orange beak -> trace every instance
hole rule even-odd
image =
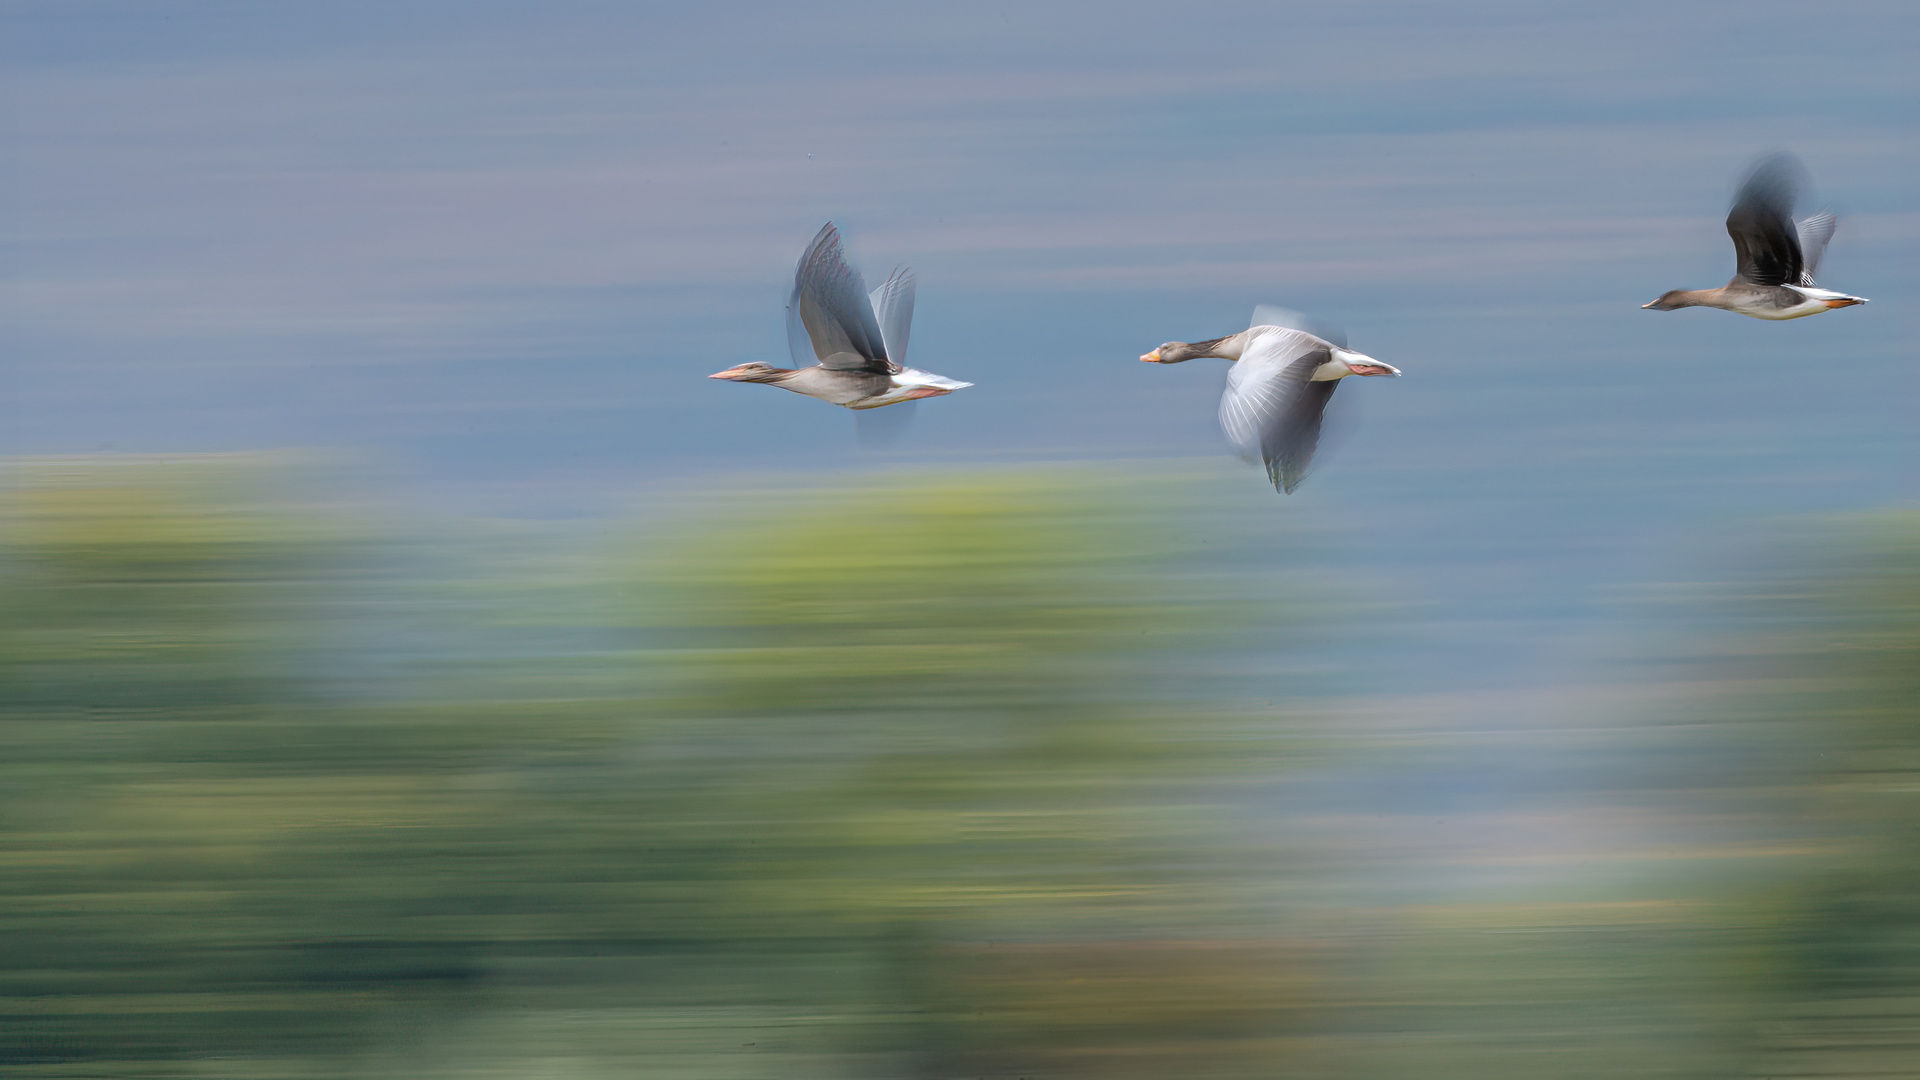
[[[1836,309],[1848,306],[1854,306],[1865,302],[1861,300],[1848,298],[1825,301],[1825,305],[1830,309]]]
[[[1162,362],[1159,349],[1156,349],[1146,354],[1142,355],[1139,359],[1144,362],[1158,363]]]
[[[739,368],[733,368],[706,376],[711,379],[716,379],[731,380],[738,372]]]

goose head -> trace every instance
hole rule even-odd
[[[1693,306],[1702,306],[1694,290],[1670,290],[1652,302],[1642,305],[1643,309],[1666,311]]]
[[[1240,334],[1229,337],[1196,343],[1168,342],[1140,357],[1140,361],[1165,364],[1181,363],[1194,358],[1216,358],[1238,360],[1240,353],[1239,342]]]
[[[771,382],[790,372],[786,369],[776,368],[762,362],[748,362],[708,376],[709,378],[744,382]]]

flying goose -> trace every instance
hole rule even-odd
[[[1220,405],[1219,420],[1228,439],[1244,459],[1262,461],[1275,488],[1291,494],[1304,479],[1319,440],[1324,411],[1340,379],[1350,376],[1400,376],[1398,369],[1310,332],[1281,323],[1299,323],[1297,315],[1265,306],[1256,309],[1253,327],[1228,337],[1195,343],[1169,342],[1139,358],[1145,362],[1172,364],[1206,356],[1234,361]]]
[[[1765,320],[1787,320],[1821,313],[1827,310],[1866,303],[1866,299],[1814,286],[1814,276],[1837,220],[1827,212],[1794,223],[1792,212],[1805,170],[1791,154],[1777,153],[1757,162],[1741,188],[1725,224],[1736,248],[1737,274],[1726,286],[1716,289],[1670,291],[1642,308],[1665,311],[1694,306],[1714,307]]]
[[[942,396],[973,384],[903,367],[913,307],[915,280],[910,270],[899,269],[869,295],[859,273],[845,262],[836,227],[829,221],[813,239],[798,264],[788,310],[788,340],[796,365],[817,358],[817,363],[788,370],[757,362],[745,363],[709,376],[714,379],[769,384],[851,409],[866,410],[915,399]]]

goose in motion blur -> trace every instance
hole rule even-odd
[[[1717,289],[1669,291],[1642,308],[1663,311],[1695,306],[1714,307],[1765,320],[1793,319],[1868,302],[1862,298],[1814,286],[1814,276],[1837,221],[1831,213],[1821,213],[1795,223],[1791,214],[1806,171],[1792,154],[1778,153],[1758,161],[1741,188],[1725,224],[1736,251],[1736,275],[1726,286]]]
[[[1253,327],[1229,337],[1194,343],[1169,342],[1139,358],[1145,362],[1171,364],[1204,357],[1233,360],[1218,417],[1229,441],[1245,459],[1262,461],[1276,490],[1291,494],[1304,479],[1319,440],[1325,408],[1340,380],[1349,376],[1400,376],[1400,370],[1319,335],[1297,327],[1301,320],[1284,310],[1263,306],[1256,309]],[[1338,340],[1342,335],[1323,331]]]
[[[904,367],[916,282],[910,270],[898,270],[869,295],[859,273],[845,262],[837,229],[830,221],[817,234],[798,263],[788,311],[789,346],[798,368],[785,369],[758,362],[745,363],[708,376],[715,379],[769,384],[855,410],[865,410],[922,398],[942,396],[972,384]]]

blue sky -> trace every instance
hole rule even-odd
[[[1910,4],[1536,3],[810,5],[550,3],[61,3],[11,3],[4,214],[10,292],[8,453],[331,448],[384,462],[424,501],[474,497],[522,513],[592,513],[608,496],[709,473],[869,466],[846,413],[766,388],[709,382],[708,371],[785,354],[781,307],[795,257],[823,220],[837,220],[871,279],[904,262],[921,275],[912,361],[977,386],[920,408],[901,462],[1192,457],[1227,459],[1212,417],[1221,369],[1139,365],[1145,348],[1239,330],[1256,302],[1282,303],[1330,320],[1408,376],[1345,388],[1342,446],[1298,495],[1282,502],[1246,471],[1248,514],[1309,518],[1347,536],[1344,551],[1468,621],[1577,609],[1602,584],[1656,565],[1685,538],[1769,515],[1885,505],[1915,496],[1911,295],[1916,217]],[[1874,303],[1790,324],[1765,324],[1717,312],[1637,310],[1664,289],[1721,284],[1732,268],[1721,220],[1738,175],[1761,152],[1797,151],[1841,220],[1822,278]]]

